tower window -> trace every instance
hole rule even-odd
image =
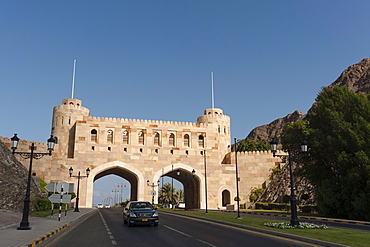
[[[91,141],[97,143],[97,132],[94,128],[92,131],[91,129]]]

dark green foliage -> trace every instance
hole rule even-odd
[[[265,151],[270,150],[270,146],[266,139],[265,140],[255,141],[247,137],[247,138],[240,140],[238,140],[237,149],[238,152],[253,151]]]
[[[251,193],[251,194],[249,198],[251,202],[255,202],[262,194],[264,190],[263,188],[256,188],[252,190]]]
[[[370,97],[350,92],[347,87],[336,87],[332,89],[324,88],[317,97],[317,105],[306,117],[306,121],[302,121],[286,126],[281,140],[285,148],[306,139],[309,145],[309,156],[301,160],[303,165],[303,172],[315,187],[319,210],[327,216],[352,219],[370,220],[370,212],[368,208],[370,202]]]
[[[282,199],[283,203],[289,203],[291,198],[290,197],[289,195],[284,195]]]
[[[309,194],[304,194],[301,196],[301,200],[306,200],[310,198]]]
[[[272,210],[286,211],[290,210],[290,204],[272,203],[265,203],[257,202],[255,205],[255,209]]]
[[[46,210],[51,209],[51,202],[47,199],[35,199],[37,200],[33,201],[34,206],[36,211],[42,211]]]

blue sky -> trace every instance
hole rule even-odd
[[[62,99],[71,97],[73,59],[78,59],[74,97],[82,100],[84,106],[90,109],[92,116],[195,122],[197,117],[203,114],[203,110],[211,107],[211,86],[210,73],[214,71],[215,106],[223,109],[225,114],[231,117],[232,138],[244,139],[252,129],[298,110],[307,113],[321,88],[330,84],[349,66],[369,56],[370,33],[368,29],[370,6],[370,1],[301,1],[297,0],[241,1],[198,0],[176,1],[147,0],[73,1],[15,1],[0,2],[0,81],[1,85],[0,136],[10,137],[16,132],[21,139],[44,141],[50,136],[53,106],[61,104]]]

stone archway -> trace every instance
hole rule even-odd
[[[136,168],[126,163],[118,161],[113,161],[115,162],[110,162],[99,166],[95,168],[91,169],[90,175],[87,180],[87,187],[85,196],[83,198],[80,190],[81,198],[81,205],[84,205],[84,201],[86,207],[92,207],[93,191],[93,185],[94,181],[107,175],[113,174],[121,177],[129,181],[131,185],[131,191],[130,196],[131,200],[144,200],[144,185],[146,182],[144,178],[142,173]]]
[[[181,163],[177,163],[172,165],[167,166],[160,170],[156,172],[154,176],[152,181],[156,181],[160,179],[161,176],[166,176],[171,177],[177,180],[183,184],[184,190],[184,197],[186,197],[188,204],[188,208],[196,209],[203,208],[204,200],[204,186],[200,186],[203,184],[204,178],[203,174],[200,173],[200,171],[196,171],[194,178],[192,174],[193,167]],[[180,170],[180,176],[177,175],[177,170]]]
[[[232,195],[236,194],[236,190],[230,186],[226,185],[222,186],[218,189],[218,208],[225,208],[227,204],[232,204],[236,203],[233,201]]]

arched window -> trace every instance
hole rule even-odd
[[[204,139],[203,135],[200,135],[198,139],[198,146],[202,148],[204,148]]]
[[[169,146],[175,146],[175,136],[172,132],[169,137]]]
[[[55,139],[55,144],[58,144],[58,137],[54,136],[53,138]]]
[[[231,200],[230,196],[230,192],[228,190],[224,190],[223,192],[222,190],[222,206],[224,207],[228,204],[230,204]]]
[[[97,143],[97,130],[93,129],[92,131],[91,129],[91,141]]]
[[[154,138],[154,145],[158,145],[159,147],[160,143],[160,134],[159,133],[155,133]]]
[[[190,147],[190,138],[188,134],[185,134],[184,137],[184,146],[186,147]]]
[[[139,144],[144,145],[144,134],[141,130],[138,135],[138,142]]]
[[[128,131],[124,131],[123,134],[122,138],[123,144],[129,144],[129,132]]]
[[[112,143],[113,143],[113,131],[112,130],[108,130],[107,133],[107,142]]]

